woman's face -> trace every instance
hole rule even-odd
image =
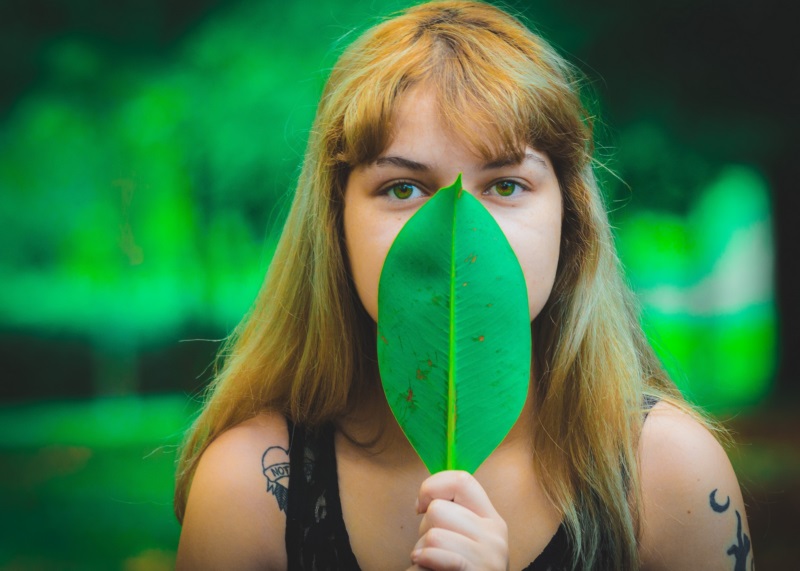
[[[424,88],[416,88],[403,96],[396,111],[394,136],[388,148],[372,163],[354,168],[348,178],[344,199],[344,233],[353,279],[362,303],[372,318],[377,321],[378,287],[382,265],[393,241],[405,223],[434,192],[451,184],[462,172],[462,185],[486,207],[500,226],[518,258],[527,283],[531,321],[537,316],[548,299],[554,283],[559,254],[562,213],[562,203],[559,185],[549,156],[527,147],[522,162],[495,161],[488,164],[444,128],[438,117],[435,99]]]

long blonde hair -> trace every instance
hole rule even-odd
[[[536,405],[535,464],[548,494],[562,512],[575,548],[575,565],[585,568],[636,568],[640,493],[636,457],[645,394],[686,407],[640,330],[636,308],[621,276],[605,209],[593,172],[592,120],[580,101],[577,74],[549,45],[506,12],[481,2],[441,1],[415,6],[373,27],[353,43],[338,60],[322,94],[294,200],[264,284],[253,307],[228,340],[221,355],[223,365],[210,386],[205,406],[188,434],[180,456],[175,499],[176,514],[182,519],[192,475],[206,446],[223,431],[265,409],[281,412],[294,422],[314,426],[343,417],[377,378],[374,325],[361,305],[350,278],[342,234],[343,191],[351,168],[374,161],[390,142],[393,113],[399,99],[410,87],[423,83],[434,90],[444,122],[485,157],[516,156],[528,144],[550,155],[562,190],[564,213],[559,269],[551,298],[533,324]]]

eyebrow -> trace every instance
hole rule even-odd
[[[522,158],[518,160],[514,157],[508,157],[496,159],[485,164],[481,168],[481,170],[490,170],[510,166],[518,165],[528,160],[534,161],[540,165],[546,167],[546,162],[540,157],[529,152],[526,152]]]
[[[421,171],[426,172],[432,170],[430,166],[416,161],[399,156],[386,156],[384,157],[379,157],[375,162],[376,166],[383,166],[390,165],[414,171]]]
[[[432,170],[432,166],[399,156],[382,156],[375,160],[375,166],[385,166],[389,165],[419,172],[428,172]],[[527,151],[519,161],[514,157],[506,157],[493,160],[481,166],[482,171],[497,169],[507,166],[519,165],[527,160],[534,161],[542,166],[546,166],[546,162],[541,157],[537,156]]]

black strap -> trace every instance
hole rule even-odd
[[[329,505],[328,516],[331,520],[334,532],[335,552],[339,560],[340,569],[355,570],[360,569],[352,549],[344,520],[338,483],[338,471],[335,453],[334,436],[335,431],[331,429],[324,433],[320,447],[323,451],[324,465],[329,471],[327,481],[329,486],[327,497]]]
[[[565,525],[562,523],[559,527],[554,535],[544,549],[529,566],[522,571],[560,571],[567,568],[571,562],[568,559],[571,553],[568,537]]]
[[[289,438],[290,475],[286,517],[285,542],[286,546],[288,565],[290,571],[302,569],[301,556],[301,551],[303,539],[303,524],[302,511],[306,485],[303,469],[305,441],[305,431],[301,429],[296,431],[293,423],[287,419],[287,426]]]
[[[314,432],[301,426],[293,426],[288,420],[289,436],[290,477],[285,538],[289,571],[358,570],[359,566],[352,551],[343,518],[339,494],[334,443],[334,428],[330,424]]]

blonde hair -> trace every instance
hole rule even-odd
[[[593,172],[592,121],[580,101],[577,74],[549,45],[504,11],[480,2],[442,1],[415,6],[367,31],[344,52],[332,71],[321,98],[292,206],[263,287],[252,309],[224,346],[222,367],[210,386],[205,406],[188,434],[179,461],[175,500],[176,514],[182,519],[191,478],[204,449],[218,434],[265,409],[279,411],[295,422],[314,427],[345,415],[377,378],[374,325],[360,303],[350,278],[342,228],[343,192],[352,167],[374,161],[391,140],[393,114],[399,98],[413,86],[423,84],[435,93],[443,121],[484,157],[519,156],[526,144],[548,153],[556,169],[564,204],[561,253],[556,281],[550,300],[533,324],[536,405],[535,464],[547,492],[563,514],[575,548],[575,565],[584,568],[638,568],[637,543],[640,495],[636,457],[645,395],[685,406],[642,333],[633,301],[621,277],[607,216]]]

